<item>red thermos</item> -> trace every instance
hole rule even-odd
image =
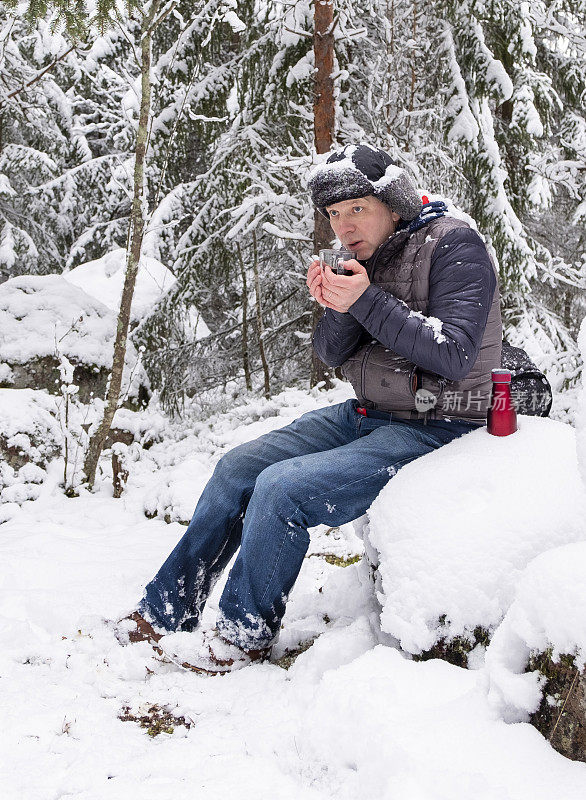
[[[505,436],[514,433],[517,429],[517,423],[516,410],[511,397],[511,371],[506,369],[492,369],[492,390],[491,401],[487,413],[487,429],[489,433],[499,436]]]

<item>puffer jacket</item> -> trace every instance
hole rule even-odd
[[[491,370],[501,366],[502,327],[497,272],[481,238],[466,222],[450,216],[439,216],[426,223],[422,219],[395,233],[365,263],[371,284],[345,314],[327,309],[314,333],[313,343],[319,357],[329,366],[341,366],[343,374],[351,383],[361,404],[368,408],[393,412],[395,416],[408,419],[463,419],[484,424],[491,391]]]

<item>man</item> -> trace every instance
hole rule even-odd
[[[310,294],[327,309],[314,334],[313,345],[323,362],[342,367],[358,398],[305,414],[290,425],[233,449],[221,459],[200,498],[187,531],[145,591],[137,611],[123,622],[131,641],[148,640],[196,671],[217,674],[266,659],[278,635],[288,595],[298,574],[309,543],[307,529],[322,523],[341,525],[362,516],[397,469],[485,423],[492,369],[500,366],[502,331],[496,273],[481,238],[464,222],[447,215],[444,202],[424,203],[407,175],[384,151],[362,144],[331,153],[326,163],[313,171],[309,184],[313,203],[329,220],[334,233],[346,248],[357,252],[357,259],[345,263],[352,276],[337,275],[313,260],[306,275]],[[197,626],[211,587],[240,547],[221,597],[217,627],[209,632]],[[194,632],[188,637],[168,637],[169,648],[160,636],[175,631]],[[176,641],[188,639],[188,651],[181,653]]]

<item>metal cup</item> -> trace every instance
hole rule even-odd
[[[351,270],[344,269],[343,262],[353,259],[356,259],[357,253],[353,251],[349,251],[344,249],[323,249],[319,251],[319,257],[321,269],[324,270],[327,264],[335,274],[350,276],[354,274]]]

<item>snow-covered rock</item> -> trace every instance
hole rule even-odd
[[[29,275],[12,278],[0,285],[0,381],[14,388],[44,388],[53,393],[59,393],[62,380],[59,368],[63,357],[73,364],[73,381],[79,388],[79,396],[82,402],[87,402],[91,396],[104,396],[112,357],[113,344],[116,327],[116,314],[101,302],[58,275],[34,276]],[[149,383],[133,344],[129,342],[127,347],[123,391],[127,398],[144,399]]]
[[[38,499],[41,490],[40,486],[46,478],[46,469],[49,462],[61,454],[63,435],[58,417],[57,399],[46,392],[27,389],[0,389],[0,524],[12,518],[25,502]]]
[[[207,459],[197,458],[190,458],[172,470],[165,480],[161,481],[152,494],[145,495],[144,502],[144,513],[150,518],[157,516],[163,518],[167,522],[180,522],[187,524],[191,518],[195,507],[194,498],[200,495],[211,475],[211,471],[206,463]]]
[[[491,681],[492,697],[509,717],[523,718],[537,710],[541,697],[539,674],[534,671],[525,672],[531,657],[549,651],[554,662],[564,655],[570,655],[580,671],[586,664],[586,540],[553,549],[536,557],[519,578],[514,601],[496,631],[486,653],[486,665]]]
[[[62,433],[57,416],[56,398],[43,391],[36,391],[29,389],[0,389],[0,455],[8,466],[17,469],[29,464],[28,471],[33,479],[39,475],[32,465],[43,467],[54,457],[60,453]]]
[[[529,718],[560,752],[569,757],[586,761],[586,721],[584,717],[584,699],[586,692],[586,540],[554,549],[537,557],[527,568],[519,580],[514,601],[488,647],[485,660],[489,682],[489,698],[500,715],[509,721],[524,721]]]
[[[381,583],[382,629],[399,640],[403,649],[415,655],[429,650],[438,643],[461,637],[471,640],[478,625],[489,634],[499,625],[512,601],[518,578],[532,558],[553,547],[586,539],[586,493],[578,472],[573,427],[545,418],[519,416],[519,431],[508,437],[493,437],[483,428],[466,435],[403,468],[383,490],[370,509],[368,538],[379,554],[379,572]]]
[[[118,248],[95,260],[81,264],[67,272],[63,273],[63,278],[72,285],[76,286],[117,314],[124,282],[126,263],[126,249]],[[172,286],[176,280],[171,271],[154,257],[142,255],[136,279],[131,310],[131,322],[136,322],[143,318]]]

